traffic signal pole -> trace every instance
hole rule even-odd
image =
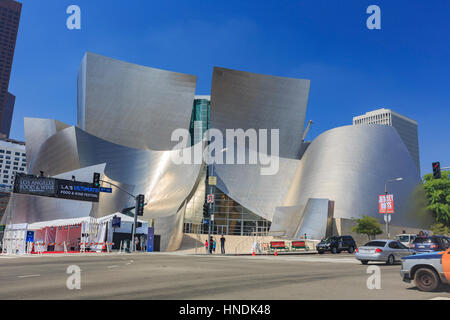
[[[107,183],[108,184],[115,187],[121,191],[127,194],[131,197],[135,199],[135,200],[134,221],[132,231],[132,238],[130,244],[130,252],[134,252],[136,248],[135,239],[136,230],[137,222],[138,211],[140,207],[142,200],[142,207],[144,203],[144,199],[141,199],[141,201],[139,201],[141,195],[136,196],[132,194],[118,186],[113,183],[99,179],[99,182]]]
[[[135,236],[136,232],[137,220],[138,207],[139,203],[138,197],[135,197],[136,203],[134,213],[134,221],[132,231],[132,237],[131,246],[130,248],[131,252],[135,252],[136,250]]]

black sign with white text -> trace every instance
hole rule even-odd
[[[15,178],[14,189],[14,193],[26,194],[40,196],[52,197],[64,199],[84,201],[95,202],[99,201],[99,188],[94,188],[92,183],[60,179],[42,177],[31,175],[21,174],[17,173]]]

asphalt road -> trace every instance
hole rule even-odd
[[[22,257],[18,258],[0,257],[0,299],[227,299],[239,300],[278,299],[430,299],[450,298],[450,287],[434,293],[426,293],[418,291],[414,284],[403,283],[399,275],[400,265],[371,264],[379,267],[381,272],[381,289],[367,289],[367,280],[370,275],[367,271],[368,266],[363,266],[349,254],[332,255],[272,256],[227,256],[185,255],[165,253],[152,253],[150,254],[89,254],[73,256],[62,255]],[[70,290],[65,286],[69,276],[66,272],[70,265],[80,266],[81,272],[81,289]]]

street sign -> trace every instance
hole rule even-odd
[[[209,224],[209,219],[204,219],[204,224]]]
[[[215,186],[217,182],[217,177],[215,176],[209,176],[208,179],[208,183],[209,185],[213,185]]]
[[[384,215],[384,221],[388,223],[389,222],[390,224],[391,220],[391,214],[388,214]]]
[[[208,194],[207,197],[207,203],[214,203],[214,194]]]
[[[387,195],[380,195],[379,198],[379,213],[382,214],[390,214],[394,213],[394,202],[392,193]]]
[[[100,192],[111,193],[112,193],[112,188],[110,188],[100,187],[99,190]]]

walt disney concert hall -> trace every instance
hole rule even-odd
[[[229,129],[279,130],[278,170],[274,174],[261,175],[262,164],[240,164],[218,163],[214,165],[214,174],[217,178],[215,189],[215,231],[220,234],[245,235],[252,231],[266,232],[290,239],[299,239],[304,233],[317,240],[328,234],[331,220],[338,218],[353,219],[368,215],[383,220],[378,211],[378,195],[383,194],[386,180],[402,176],[403,182],[389,186],[395,195],[395,210],[391,225],[420,227],[422,222],[410,212],[411,198],[421,181],[414,160],[394,127],[374,124],[343,126],[324,132],[310,142],[304,140],[306,114],[310,87],[310,80],[272,76],[214,67],[210,96],[196,96],[196,76],[141,66],[87,52],[82,61],[78,76],[77,125],[67,124],[51,119],[25,118],[25,131],[28,174],[39,175],[41,171],[47,176],[91,182],[94,171],[100,173],[102,181],[110,182],[131,194],[145,194],[146,203],[142,219],[154,221],[154,235],[160,236],[161,251],[172,251],[180,248],[183,233],[203,224],[203,205],[209,189],[207,178],[211,172],[205,163],[173,163],[172,154],[190,150],[205,142],[201,135],[209,128],[224,132]],[[13,223],[32,223],[55,219],[86,217],[100,218],[133,206],[134,201],[124,192],[101,193],[98,203],[13,193],[5,216],[14,217]],[[191,131],[193,137],[182,146],[171,138],[172,133],[179,128]],[[252,152],[266,157],[271,145],[266,150],[246,150],[246,154]],[[224,158],[233,146],[227,145],[223,152]]]

